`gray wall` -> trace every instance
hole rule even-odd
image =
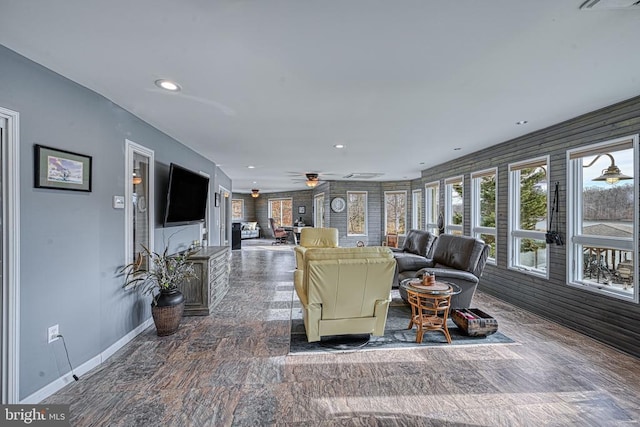
[[[231,189],[231,181],[211,162],[99,95],[0,46],[0,106],[20,112],[21,223],[20,344],[20,399],[24,398],[69,372],[61,340],[48,345],[45,332],[50,325],[59,324],[69,350],[71,362],[76,367],[98,355],[149,317],[148,301],[136,292],[126,292],[121,289],[122,280],[115,273],[124,262],[124,210],[112,209],[112,196],[124,194],[125,138],[154,150],[158,178],[157,191],[162,192],[162,170],[172,161],[194,170],[208,172],[212,178],[211,191],[217,190],[219,182]],[[33,144],[41,144],[93,156],[93,191],[88,193],[33,188]],[[172,244],[178,246],[194,240],[194,226],[186,227],[172,238]],[[162,243],[162,239],[180,228],[176,227],[164,231],[158,226],[156,234],[157,249]]]
[[[293,217],[294,223],[301,216],[306,225],[313,225],[313,190],[301,190],[299,191],[268,193],[260,193],[259,197],[254,199],[255,219],[261,227],[262,237],[272,238],[273,234],[268,221],[269,216],[268,199],[292,198],[293,208]],[[298,207],[305,206],[305,214],[298,214]]]
[[[381,244],[384,239],[384,191],[407,191],[407,227],[410,228],[411,220],[411,189],[420,188],[421,179],[410,181],[377,182],[365,181],[325,181],[313,190],[306,190],[272,193],[261,193],[259,198],[252,199],[250,195],[234,193],[234,198],[245,200],[245,219],[258,221],[263,231],[263,237],[269,237],[273,236],[268,224],[268,200],[276,198],[293,198],[294,221],[301,217],[306,225],[314,225],[313,206],[313,199],[316,194],[324,193],[325,209],[325,226],[337,228],[339,232],[340,244],[344,246],[355,246],[358,241],[362,240],[369,246]],[[346,201],[347,191],[367,191],[368,236],[347,236],[347,210],[338,213],[331,211],[330,202],[336,197],[343,197]],[[305,206],[305,214],[298,214],[298,206]],[[254,216],[250,216],[253,211]],[[403,238],[401,237],[400,246]]]
[[[560,212],[558,217],[561,233],[566,237],[566,150],[640,132],[640,96],[627,101],[582,116],[437,166],[422,172],[422,187],[429,182],[440,180],[440,206],[443,207],[443,179],[464,174],[464,234],[470,235],[470,173],[492,167],[498,167],[497,265],[487,265],[478,288],[504,300],[584,333],[640,357],[640,308],[637,304],[571,287],[566,284],[566,246],[550,246],[549,281],[507,269],[508,209],[508,164],[544,155],[550,155],[550,182],[559,181]],[[638,177],[640,171],[636,170],[634,176]],[[640,259],[636,253],[636,262]]]
[[[257,221],[256,215],[255,204],[255,199],[249,194],[237,193],[233,193],[232,199],[237,200],[244,200],[244,208],[242,221]]]

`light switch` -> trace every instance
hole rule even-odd
[[[124,209],[125,207],[125,197],[123,196],[113,196],[113,208],[116,209]]]

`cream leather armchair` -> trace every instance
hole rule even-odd
[[[306,227],[301,230],[300,238],[300,242],[298,246],[294,247],[294,251],[296,255],[296,268],[301,269],[303,265],[303,260],[306,250],[310,248],[337,248],[339,245],[338,228],[318,228]]]
[[[370,333],[377,336],[383,336],[390,299],[390,294],[396,263],[390,249],[386,247],[358,247],[354,248],[308,248],[303,255],[301,267],[294,272],[294,281],[295,289],[303,308],[303,316],[308,342],[319,341],[323,336]]]

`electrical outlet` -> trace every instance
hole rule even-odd
[[[59,325],[56,324],[48,328],[48,343],[50,343],[58,339],[59,331]]]

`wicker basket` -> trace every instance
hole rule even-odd
[[[178,329],[184,310],[184,301],[179,304],[174,306],[164,307],[152,306],[152,315],[157,331],[157,336],[166,336],[174,334]]]

